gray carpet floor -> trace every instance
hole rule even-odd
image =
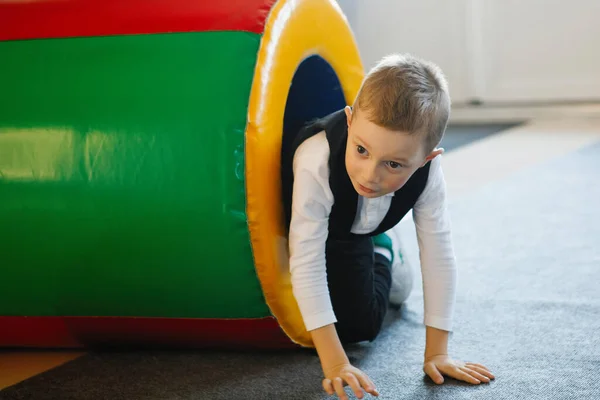
[[[424,336],[420,275],[415,290],[404,307],[388,313],[385,329],[376,341],[348,347],[348,352],[353,363],[369,373],[384,399],[600,399],[600,186],[596,183],[600,169],[600,147],[599,143],[576,152],[521,171],[501,181],[496,181],[450,203],[459,273],[459,290],[450,353],[456,358],[483,363],[498,377],[489,384],[473,386],[449,379],[441,386],[433,384],[422,372]],[[93,353],[0,392],[1,400],[90,399],[132,400],[143,399],[327,399],[320,386],[321,374],[316,356],[309,350],[266,353],[210,351],[150,351]],[[418,256],[413,227],[403,223],[409,259],[416,265]]]

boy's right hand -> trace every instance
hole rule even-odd
[[[363,390],[374,396],[380,396],[370,378],[363,372],[350,364],[342,364],[325,371],[325,378],[322,383],[325,391],[330,395],[337,394],[340,400],[344,400],[348,399],[343,386],[349,385],[358,399],[362,399],[364,394]]]

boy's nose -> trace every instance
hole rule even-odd
[[[377,184],[379,180],[378,178],[377,171],[377,166],[375,165],[369,165],[369,166],[365,168],[363,178],[364,176],[365,184]]]

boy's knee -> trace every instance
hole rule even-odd
[[[355,343],[365,341],[373,341],[380,333],[383,321],[383,318],[378,318],[371,315],[364,318],[356,317],[349,321],[339,321],[337,325],[337,329],[340,340],[344,343]]]

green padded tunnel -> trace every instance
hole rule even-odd
[[[294,132],[303,122],[342,107],[355,96],[362,77],[362,65],[346,20],[334,0],[220,2],[216,4],[188,1],[50,1],[0,4],[0,195],[0,347],[78,347],[102,344],[221,345],[264,346],[311,345],[292,297],[285,257],[286,249],[279,202],[279,157],[284,132]]]

